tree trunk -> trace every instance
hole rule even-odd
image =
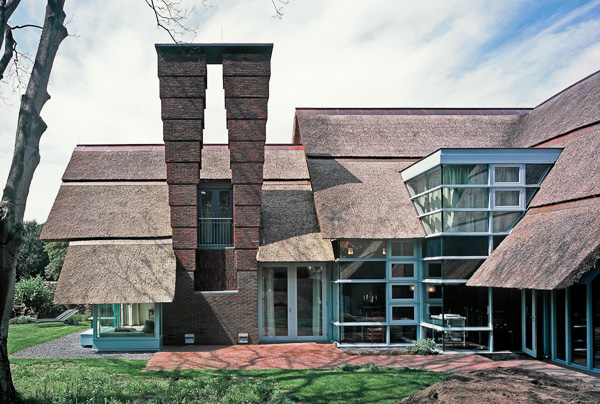
[[[6,344],[10,312],[14,298],[16,259],[20,247],[22,243],[23,219],[27,197],[34,172],[40,160],[39,151],[40,139],[47,127],[40,114],[43,107],[50,97],[47,92],[48,84],[53,63],[60,44],[67,35],[67,31],[64,25],[64,0],[48,0],[42,32],[32,71],[26,91],[21,100],[13,159],[0,205],[0,376],[0,403],[11,403],[19,401],[12,382]]]

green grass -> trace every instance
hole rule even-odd
[[[89,324],[76,326],[70,325],[66,325],[58,323],[40,325],[39,327],[34,324],[9,325],[8,341],[7,346],[9,356],[10,355],[25,348],[57,339],[65,336],[69,334],[89,328]]]
[[[444,378],[445,374],[405,369],[378,368],[373,366],[349,367],[327,370],[183,371],[142,372],[146,361],[93,359],[87,360],[39,360],[17,359],[12,361],[13,380],[17,389],[25,403],[125,403],[129,402],[174,403],[202,402],[207,403],[288,403],[297,402],[324,403],[382,403],[395,402]]]

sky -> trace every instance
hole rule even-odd
[[[563,89],[600,69],[600,1],[516,0],[425,0],[417,2],[406,0],[289,0],[288,4],[278,3],[284,15],[278,20],[271,0],[206,0],[207,8],[198,0],[182,0],[182,7],[197,6],[186,24],[197,31],[180,39],[196,43],[273,43],[267,130],[267,143],[291,142],[294,108],[300,107],[534,107]],[[153,13],[143,0],[66,0],[69,36],[61,45],[53,68],[49,89],[51,97],[41,113],[48,127],[40,143],[41,160],[32,183],[25,215],[26,220],[45,222],[60,185],[60,179],[76,144],[162,143],[155,43],[171,43],[168,33],[156,27]],[[20,96],[9,82],[0,84],[0,179],[5,183],[12,156]],[[217,69],[210,68],[205,138],[208,143],[225,143],[223,103]],[[11,20],[10,25],[43,24],[43,0],[24,1]],[[15,34],[21,51],[34,55],[39,38],[38,29],[22,29]]]

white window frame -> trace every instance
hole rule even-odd
[[[489,166],[491,169],[491,175],[490,177],[491,181],[490,185],[495,186],[499,185],[510,186],[514,187],[515,186],[525,186],[525,177],[524,164],[490,164]],[[519,169],[519,182],[504,182],[496,181],[495,174],[495,169],[498,167],[503,167],[507,168],[514,167]]]
[[[504,188],[504,187],[499,188],[495,187],[490,189],[491,194],[492,210],[495,211],[520,211],[524,210],[524,188],[514,187],[509,188],[509,187]],[[506,191],[510,192],[512,191],[519,192],[519,206],[501,206],[496,204],[496,191],[502,192]]]

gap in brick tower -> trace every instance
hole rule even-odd
[[[207,82],[206,99],[205,118],[203,140],[204,144],[228,144],[228,134],[226,124],[225,95],[223,85],[223,68],[221,64],[209,64],[207,67]]]

